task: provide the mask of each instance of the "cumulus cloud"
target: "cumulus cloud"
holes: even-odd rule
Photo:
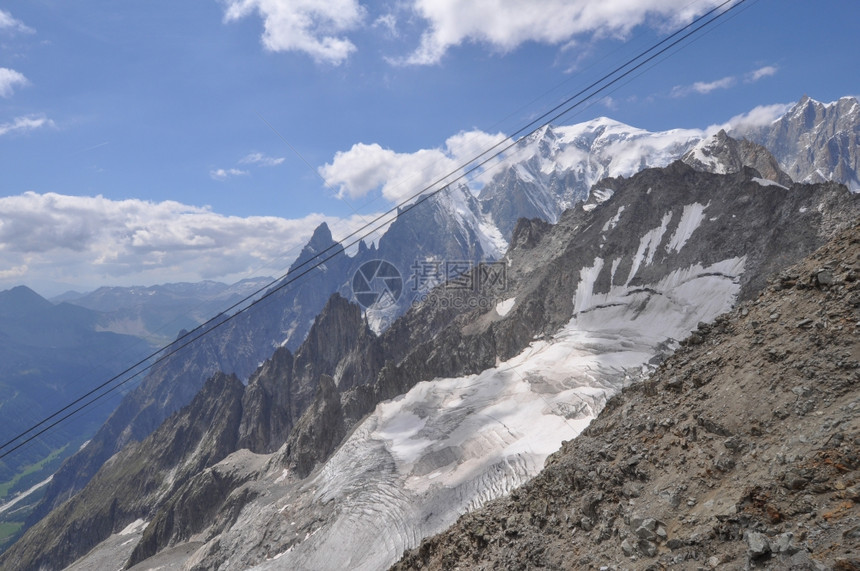
[[[239,163],[242,164],[270,167],[279,165],[284,162],[285,158],[281,157],[270,157],[258,152],[253,152],[240,159]]]
[[[365,11],[357,0],[328,0],[324,2],[317,0],[225,0],[225,21],[232,22],[256,13],[263,20],[264,28],[262,41],[265,48],[273,52],[292,51],[302,52],[310,56],[316,61],[337,65],[344,61],[357,49],[349,38],[337,35],[357,28],[364,19]]]
[[[32,33],[34,30],[15,18],[8,12],[0,9],[0,30],[9,31],[14,31],[28,33]]]
[[[479,131],[460,132],[447,140],[443,148],[423,149],[410,153],[399,153],[376,144],[356,143],[350,150],[337,152],[332,162],[320,167],[319,172],[329,185],[338,187],[338,196],[356,198],[364,196],[371,191],[380,188],[384,197],[392,202],[398,202],[417,193],[433,183],[449,181],[463,172],[461,167],[498,143],[504,140],[505,136],[499,133],[494,135]]]
[[[220,168],[218,169],[214,169],[210,171],[210,177],[214,180],[222,181],[232,177],[241,176],[247,176],[250,172],[239,169],[234,168],[226,169]]]
[[[467,42],[483,43],[503,52],[508,52],[527,42],[536,42],[553,45],[565,45],[580,36],[595,37],[626,37],[635,26],[648,23],[656,23],[662,27],[686,23],[717,5],[719,0],[711,0],[691,3],[687,0],[605,0],[598,2],[590,0],[473,0],[466,2],[459,0],[412,0],[413,11],[427,22],[428,29],[422,34],[419,47],[400,63],[427,65],[438,63],[449,49]]]
[[[16,118],[9,122],[4,123],[0,123],[0,136],[12,133],[21,132],[26,132],[45,127],[54,127],[54,122],[46,117],[35,115],[25,116]]]
[[[264,270],[267,275],[286,270],[319,223],[328,222],[336,238],[345,236],[365,223],[359,216],[343,219],[313,213],[297,220],[268,216],[242,217],[220,215],[206,208],[169,201],[156,203],[133,199],[117,201],[100,196],[86,197],[28,192],[22,195],[0,198],[0,289],[20,284],[62,283],[69,287],[86,289],[108,284],[123,285],[147,284],[207,279],[236,280]]]
[[[8,98],[12,95],[15,88],[19,86],[25,86],[29,84],[29,82],[25,76],[19,72],[15,70],[3,67],[0,67],[0,97]]]

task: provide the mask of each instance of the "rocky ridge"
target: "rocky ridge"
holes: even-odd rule
[[[860,225],[840,234],[801,263],[777,274],[762,293],[709,323],[702,323],[647,381],[624,388],[582,434],[550,457],[540,475],[511,494],[459,519],[458,524],[407,553],[394,569],[705,569],[709,568],[818,569],[854,569],[860,566],[860,303]]]

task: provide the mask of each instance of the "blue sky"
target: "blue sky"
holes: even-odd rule
[[[414,169],[431,164],[439,172],[499,134],[508,134],[717,2],[710,0],[459,0],[261,0],[109,1],[11,0],[0,9],[0,289],[24,282],[46,295],[101,285],[224,279],[281,272],[316,225],[325,219],[340,236],[375,212],[387,209],[396,193],[381,190]],[[824,102],[859,93],[856,52],[860,21],[860,3],[840,0],[749,0],[728,20],[616,90],[607,99],[563,120],[570,124],[602,115],[648,130],[708,127],[760,106],[795,101],[805,94]]]

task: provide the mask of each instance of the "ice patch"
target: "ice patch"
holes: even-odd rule
[[[498,302],[495,307],[495,310],[498,315],[502,317],[506,316],[513,307],[517,298],[513,297],[515,298],[510,298],[503,301]]]
[[[36,484],[25,491],[19,493],[8,502],[0,506],[0,514],[9,510],[14,506],[27,497],[42,487],[48,484],[53,479],[53,474],[46,479]]]
[[[589,267],[584,267],[580,269],[580,280],[575,293],[573,301],[575,313],[581,311],[590,306],[591,298],[593,294],[594,284],[604,265],[604,259],[596,257],[593,265]]]
[[[711,153],[715,147],[716,141],[712,138],[695,146],[692,152],[692,157],[715,174],[727,174],[727,167],[713,155]]]
[[[379,426],[375,432],[371,434],[371,438],[381,439],[389,442],[389,450],[401,463],[414,463],[429,445],[433,443],[431,439],[422,438],[418,435],[424,427],[426,420],[411,412],[403,412],[398,400],[380,404],[382,416],[389,411],[387,420]]]
[[[592,189],[592,195],[598,203],[602,203],[608,200],[613,196],[615,191],[611,189]]]
[[[679,252],[704,219],[704,212],[707,206],[697,203],[693,203],[684,207],[679,224],[666,247],[666,251],[670,253]]]
[[[611,283],[615,283],[614,282],[615,275],[622,259],[621,257],[614,259],[611,266],[610,281]]]
[[[602,228],[602,232],[606,232],[608,230],[612,230],[616,227],[625,208],[622,204],[617,211],[615,216],[606,222]]]
[[[761,186],[767,187],[768,186],[776,186],[785,190],[790,190],[786,187],[776,182],[771,180],[758,177],[753,177],[751,180],[757,183]]]
[[[670,211],[664,215],[660,226],[649,231],[640,239],[640,243],[636,253],[634,256],[632,266],[626,284],[629,284],[635,276],[644,260],[646,266],[651,263],[664,234],[672,217],[672,212]]]
[[[525,167],[521,162],[515,166],[517,176],[522,180],[526,182],[532,183],[537,182],[535,178]]]
[[[134,534],[139,532],[143,530],[149,524],[142,519],[138,519],[133,522],[120,531],[118,535],[122,536]]]

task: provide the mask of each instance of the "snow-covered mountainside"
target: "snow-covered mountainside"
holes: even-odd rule
[[[478,194],[482,204],[504,236],[508,236],[519,218],[540,218],[555,223],[563,211],[586,199],[593,184],[606,177],[630,176],[645,168],[665,166],[680,157],[704,137],[703,131],[679,129],[654,133],[602,117],[584,123],[568,126],[547,126],[522,141],[507,159],[501,169]]]
[[[756,167],[764,178],[771,179],[773,170],[782,170],[793,180],[801,182],[821,182],[830,180],[845,184],[855,191],[860,189],[860,102],[851,96],[826,104],[804,97],[781,117],[768,125],[751,127],[745,123],[727,127],[729,136],[739,140],[729,143],[724,135],[699,129],[677,129],[661,132],[651,132],[604,118],[568,126],[548,126],[521,142],[479,194],[483,209],[489,214],[504,236],[508,236],[519,218],[538,217],[554,223],[564,210],[587,198],[593,184],[605,177],[630,176],[645,168],[664,166],[686,155],[690,164],[696,168],[718,173],[735,172],[743,165]],[[776,164],[766,165],[773,160],[747,145],[756,142],[775,156]],[[776,181],[786,186],[790,181],[782,177]]]
[[[102,535],[103,544],[78,563],[82,568],[109,557],[117,567],[127,560],[143,569],[169,564],[189,568],[383,568],[423,537],[449,525],[463,512],[502,494],[536,474],[547,455],[581,431],[610,396],[654,365],[701,321],[709,321],[740,299],[755,295],[767,275],[814,249],[836,230],[857,220],[858,198],[839,185],[795,186],[762,185],[758,172],[747,168],[734,175],[702,174],[679,162],[667,168],[647,170],[633,177],[603,180],[589,202],[564,214],[554,228],[536,221],[520,223],[504,260],[507,279],[486,291],[473,312],[446,312],[438,300],[464,292],[436,289],[437,298],[414,308],[380,337],[358,335],[320,384],[313,401],[280,450],[266,456],[239,450],[187,480],[170,482],[148,505],[128,503],[131,490],[119,489],[110,529],[123,539]],[[68,552],[70,542],[79,541],[80,527],[68,513],[49,516],[6,554],[0,563],[20,561],[37,545],[41,560]],[[148,469],[129,460],[110,463],[99,476],[99,481],[136,481],[135,471]],[[356,373],[358,355],[377,355],[385,365]],[[160,429],[155,440],[142,442],[134,460],[156,453],[147,451],[170,434]],[[113,506],[102,490],[86,487],[81,495]],[[241,418],[261,413],[243,397]],[[84,503],[72,513],[89,513]]]

